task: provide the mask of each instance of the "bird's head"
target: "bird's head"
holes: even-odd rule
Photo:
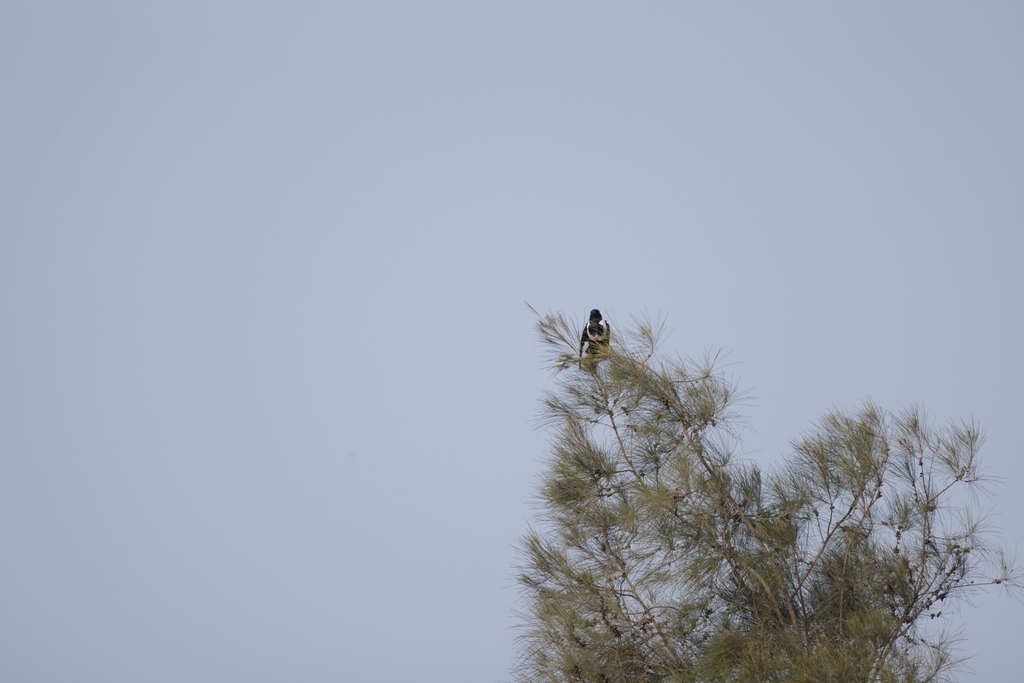
[[[599,309],[592,309],[590,313],[590,321],[595,322],[600,322],[602,318],[601,314]]]

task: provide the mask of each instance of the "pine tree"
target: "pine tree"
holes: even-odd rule
[[[767,471],[735,456],[743,423],[736,410],[743,398],[710,359],[700,363],[664,359],[658,348],[659,327],[641,323],[592,356],[579,358],[579,331],[558,314],[540,317],[536,330],[554,362],[557,389],[543,398],[543,422],[553,433],[551,456],[538,493],[543,504],[540,528],[523,538],[520,581],[524,596],[518,682],[769,682],[911,682],[948,680],[957,665],[952,638],[938,625],[957,601],[987,583],[1017,588],[1017,576],[978,514],[978,492],[984,483],[977,455],[982,436],[974,423],[935,429],[918,409],[893,414],[868,403],[853,412],[833,412],[820,420],[815,431],[802,437],[782,464]]]

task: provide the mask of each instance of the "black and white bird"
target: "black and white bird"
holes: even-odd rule
[[[597,309],[593,309],[590,313],[590,318],[582,333],[580,349],[580,353],[582,356],[585,345],[588,354],[593,355],[604,349],[607,349],[610,343],[610,327],[608,322],[602,319],[601,312]]]

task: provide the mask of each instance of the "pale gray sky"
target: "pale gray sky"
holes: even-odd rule
[[[748,457],[770,465],[821,412],[871,399],[893,410],[919,402],[939,421],[976,418],[989,434],[983,455],[991,473],[1008,478],[991,505],[1009,545],[1024,545],[1022,254],[1024,250],[1024,5],[1015,2],[703,3],[508,2],[219,2],[133,3],[7,2],[0,6],[0,605],[0,680],[39,682],[506,681],[513,653],[514,542],[526,531],[547,437],[533,428],[539,392],[550,384],[524,302],[580,318],[597,306],[615,323],[645,310],[669,318],[668,350],[689,356],[723,348],[740,385],[750,389]],[[977,654],[964,681],[1017,681],[1023,606],[992,590],[947,623],[965,631],[964,652]]]

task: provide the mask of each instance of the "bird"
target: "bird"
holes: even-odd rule
[[[602,315],[598,309],[591,310],[588,324],[584,327],[581,338],[580,355],[582,355],[585,345],[588,355],[595,355],[609,347],[610,341],[610,326],[608,322],[602,319]]]

